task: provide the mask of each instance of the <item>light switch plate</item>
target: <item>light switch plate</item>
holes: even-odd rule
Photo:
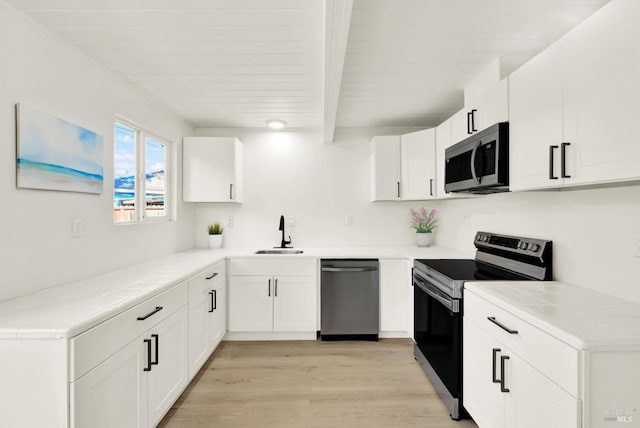
[[[290,216],[286,219],[288,219],[288,223],[289,227],[294,227],[296,223],[296,221],[295,216]]]
[[[353,224],[353,216],[349,215],[346,215],[345,218],[345,225],[347,225],[349,226]]]
[[[229,228],[233,228],[234,222],[234,221],[233,217],[229,216],[226,220],[226,227]]]
[[[78,238],[83,236],[84,234],[84,219],[80,218],[74,218],[76,219],[72,219],[72,227],[71,236],[74,238]]]

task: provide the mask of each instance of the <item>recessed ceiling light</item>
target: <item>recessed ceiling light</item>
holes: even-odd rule
[[[273,129],[283,129],[286,125],[287,124],[284,120],[276,119],[272,119],[266,121],[267,126]]]

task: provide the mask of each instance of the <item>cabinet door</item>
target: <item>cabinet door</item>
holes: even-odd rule
[[[478,98],[476,105],[476,110],[474,113],[474,119],[477,131],[481,131],[497,123],[509,121],[509,110],[508,103],[509,85],[508,78],[506,78]]]
[[[183,141],[183,200],[189,202],[238,202],[237,197],[234,193],[234,186],[236,186],[236,152],[239,141],[233,138],[185,137]]]
[[[283,276],[274,278],[273,323],[273,330],[282,332],[317,331],[317,293],[316,278],[308,276],[296,277],[297,276]]]
[[[401,192],[400,185],[401,181],[400,160],[400,136],[377,136],[372,138],[372,201],[378,201],[401,200]]]
[[[148,420],[150,426],[155,426],[162,418],[182,392],[188,381],[188,310],[186,305],[151,329],[149,333],[152,344],[152,370],[147,372],[148,380]]]
[[[639,32],[637,23],[640,18],[640,3],[636,0],[620,0],[608,4],[569,33],[562,41],[564,57],[564,141],[572,144],[567,147],[567,174],[571,176],[564,184],[585,184],[630,179],[640,177],[640,145],[637,140],[640,135],[640,103],[638,99],[640,92],[640,56],[638,52]]]
[[[229,285],[229,331],[244,332],[269,332],[273,330],[273,302],[274,282],[272,276],[237,276],[231,275]]]
[[[225,277],[215,278],[215,280],[208,295],[209,301],[209,305],[207,309],[208,321],[208,354],[210,355],[219,344],[225,335],[227,330],[226,293]]]
[[[505,409],[504,405],[505,394],[501,392],[500,384],[493,382],[494,368],[499,379],[500,357],[506,349],[502,346],[473,323],[469,321],[464,316],[463,353],[463,405],[479,426],[491,428],[508,427],[515,427],[515,425],[505,425],[504,415]],[[494,366],[494,351],[497,359]]]
[[[435,129],[436,149],[435,164],[436,162],[436,197],[439,199],[451,198],[454,194],[445,192],[444,188],[445,184],[445,150],[452,145],[452,137],[451,139],[452,128],[451,119],[448,119]]]
[[[428,129],[400,136],[401,166],[401,195],[403,200],[422,200],[435,198],[436,187],[435,166],[435,129]]]
[[[408,271],[407,261],[398,259],[379,259],[379,266],[380,294],[380,330],[390,332],[401,332],[407,334],[409,330],[406,315],[406,308],[408,307],[407,296],[407,286],[410,282]]]
[[[209,295],[201,292],[198,296],[189,300],[189,345],[189,379],[193,378],[197,373],[209,356],[208,330],[210,317],[208,312],[210,303]]]
[[[470,129],[470,126],[468,114],[471,110],[463,108],[463,109],[456,113],[450,118],[451,122],[451,134],[452,144],[455,144],[463,140],[471,135],[472,133]]]
[[[77,381],[70,384],[71,410],[71,427],[79,428],[90,427],[100,428],[123,427],[130,427],[143,428],[147,426],[147,381],[146,372],[142,371],[146,367],[147,359],[147,346],[141,337],[126,346],[99,365]]]
[[[505,400],[505,415],[507,427],[527,428],[537,428],[541,427],[550,428],[577,428],[581,426],[581,419],[580,415],[581,409],[580,402],[565,391],[519,357],[511,352],[507,352],[509,359],[504,361],[505,369],[505,385],[510,391],[504,394]]]
[[[560,177],[560,160],[559,152],[563,137],[562,63],[561,45],[555,43],[514,72],[510,77],[509,103],[510,107],[510,190],[524,190],[557,187],[562,185],[562,179],[550,179],[550,161],[554,163],[553,176]],[[556,147],[553,158],[549,157],[552,145]]]

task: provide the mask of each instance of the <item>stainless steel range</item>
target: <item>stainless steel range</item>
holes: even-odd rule
[[[503,235],[478,231],[475,237],[474,243],[477,250],[475,259],[415,259],[413,273],[414,299],[414,355],[449,409],[451,417],[456,420],[467,416],[463,406],[462,375],[462,344],[463,286],[466,281],[478,281],[489,280],[493,281],[552,280],[552,241]]]

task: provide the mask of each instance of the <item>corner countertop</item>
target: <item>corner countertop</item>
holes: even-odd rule
[[[640,305],[582,287],[557,281],[545,282],[541,281],[495,282],[465,282],[465,292],[472,292],[572,346],[578,349],[605,349],[611,347],[640,347]]]
[[[234,257],[243,258],[357,258],[406,259],[410,261],[420,258],[472,258],[471,255],[438,247],[422,248],[411,246],[296,248],[303,250],[303,254],[287,255],[256,255],[257,248],[224,248],[216,250],[194,249],[144,262],[103,274],[48,288],[38,292],[0,303],[0,339],[60,339],[73,337],[195,275],[222,260]]]

